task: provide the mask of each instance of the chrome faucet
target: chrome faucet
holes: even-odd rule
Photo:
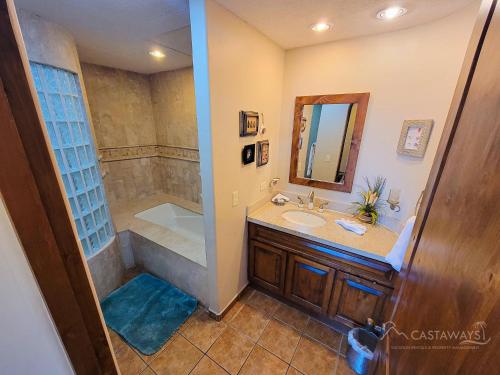
[[[314,199],[315,195],[314,190],[311,190],[309,194],[308,195],[308,209],[313,209],[314,207]]]

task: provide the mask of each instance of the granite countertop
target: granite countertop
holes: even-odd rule
[[[305,208],[300,208],[294,203],[287,203],[283,206],[278,206],[268,202],[261,207],[247,214],[247,221],[273,229],[284,232],[331,246],[380,261],[385,262],[385,257],[392,248],[398,238],[398,234],[380,225],[363,224],[368,228],[365,234],[361,236],[344,229],[334,222],[338,219],[344,219],[353,220],[352,216],[346,213],[329,210],[320,213],[316,210],[312,211]],[[326,224],[319,227],[308,227],[292,223],[280,216],[285,212],[290,210],[301,210],[321,216],[326,220]]]

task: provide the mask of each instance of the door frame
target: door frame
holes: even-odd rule
[[[76,234],[76,229],[71,217],[69,205],[60,177],[55,167],[55,158],[49,144],[41,113],[29,68],[29,64],[14,5],[12,0],[0,0],[0,48],[2,55],[0,62],[0,147],[0,162],[2,166],[0,176],[1,195],[26,256],[76,374],[119,374],[109,337],[81,245]]]

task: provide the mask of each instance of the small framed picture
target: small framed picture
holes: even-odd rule
[[[257,167],[259,167],[267,164],[269,160],[269,142],[268,140],[264,140],[262,141],[258,141],[257,144]]]
[[[240,111],[240,137],[257,135],[259,128],[259,113],[252,111]]]
[[[433,120],[405,120],[402,129],[397,150],[398,154],[423,158],[429,141],[434,122]]]
[[[244,147],[242,151],[242,163],[245,165],[252,163],[255,161],[255,144],[251,144],[244,146]]]

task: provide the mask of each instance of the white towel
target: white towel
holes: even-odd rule
[[[413,228],[415,222],[416,216],[411,216],[407,221],[397,240],[392,249],[389,253],[385,258],[387,262],[391,264],[394,269],[399,272],[403,263],[407,248],[410,242]]]
[[[286,196],[280,193],[277,194],[277,195],[272,198],[272,202],[277,202],[278,200],[282,200],[286,202],[288,202],[290,199]]]
[[[339,219],[334,221],[345,229],[349,231],[351,231],[359,235],[363,235],[366,231],[367,229],[365,226],[358,223],[357,222],[345,219]]]

